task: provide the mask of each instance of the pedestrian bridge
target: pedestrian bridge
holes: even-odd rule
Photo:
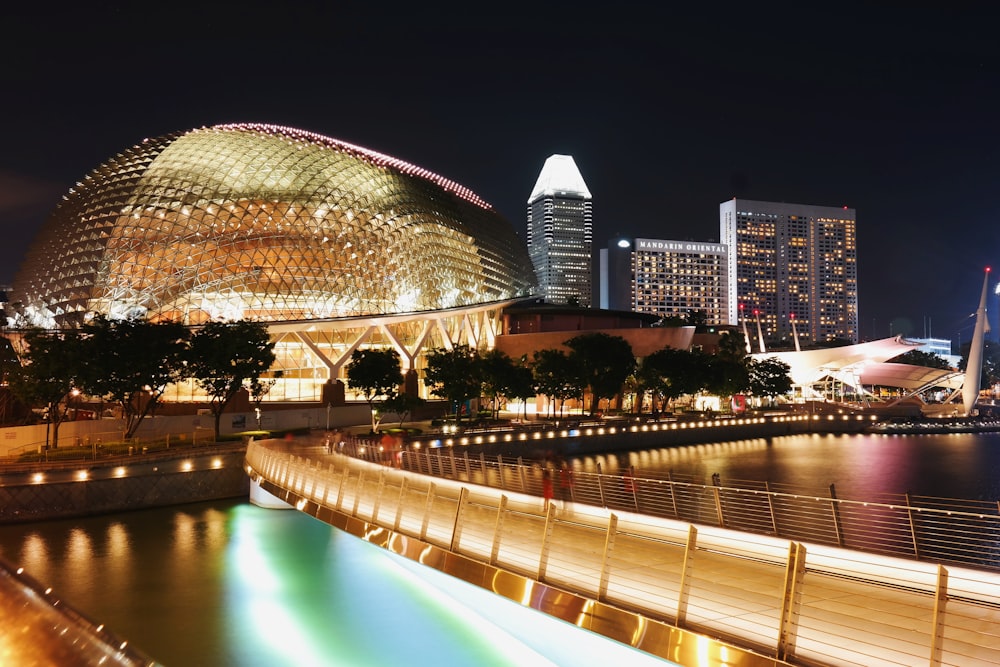
[[[408,463],[399,457],[374,461],[327,451],[319,442],[251,441],[246,457],[252,500],[260,505],[291,507],[372,543],[580,627],[682,665],[775,666],[784,665],[856,666],[861,665],[1000,665],[1000,575],[985,569],[938,564],[847,549],[650,515],[641,511],[635,481],[604,482],[596,499],[575,493],[548,502],[532,492],[537,465],[490,465],[484,459],[428,457],[427,467],[419,473],[398,468]],[[626,497],[632,509],[620,509]]]

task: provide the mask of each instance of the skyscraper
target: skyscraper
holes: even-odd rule
[[[600,307],[658,314],[665,317],[687,317],[698,311],[704,313],[707,324],[728,324],[727,246],[717,243],[636,238],[619,238],[611,240],[607,249],[600,249]]]
[[[539,284],[539,295],[551,303],[577,303],[581,306],[590,307],[592,300],[592,209],[591,194],[573,158],[567,155],[551,155],[545,162],[527,203],[527,247]]]
[[[757,311],[765,338],[774,341],[792,339],[792,319],[797,333],[803,340],[819,342],[841,339],[858,342],[858,303],[856,229],[856,211],[846,208],[743,200],[735,198],[720,204],[720,241],[729,246],[728,277],[730,323],[738,323],[740,307],[747,316]]]

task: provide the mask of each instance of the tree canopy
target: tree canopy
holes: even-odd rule
[[[403,381],[399,354],[392,347],[382,349],[373,349],[355,350],[346,369],[349,387],[360,392],[369,405],[372,422],[372,431],[377,430],[380,421],[375,405],[378,398],[382,397],[387,400],[398,394],[399,388]]]
[[[445,398],[456,407],[457,420],[461,420],[464,405],[468,400],[479,397],[482,383],[482,376],[480,358],[476,350],[464,345],[458,345],[449,350],[440,348],[431,350],[427,356],[427,365],[424,372],[425,382],[433,394]]]
[[[564,344],[572,350],[570,357],[579,368],[591,392],[592,398],[589,413],[594,414],[602,398],[612,398],[620,392],[626,380],[636,367],[636,360],[631,346],[624,338],[599,332],[578,335]]]
[[[186,360],[189,374],[206,393],[209,397],[210,407],[214,417],[215,439],[219,440],[221,416],[226,407],[246,383],[253,381],[269,370],[275,359],[274,342],[270,341],[266,324],[242,320],[225,322],[211,322],[203,326],[192,335]]]

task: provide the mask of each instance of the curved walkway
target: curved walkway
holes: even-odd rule
[[[255,484],[317,518],[394,551],[592,631],[684,665],[1000,665],[1000,579],[992,574],[867,554],[561,501],[546,504],[540,497],[415,474],[326,452],[318,445],[269,441],[248,446],[247,470]]]

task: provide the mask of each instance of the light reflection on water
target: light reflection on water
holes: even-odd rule
[[[294,511],[266,510],[241,502],[198,504],[75,520],[0,527],[0,557],[53,588],[66,601],[167,666],[192,665],[255,667],[350,665],[357,667],[414,664],[497,666],[587,664],[592,658],[601,664],[658,665],[669,664],[401,558]]]
[[[642,470],[675,474],[678,480],[708,483],[713,473],[719,473],[723,484],[740,480],[784,484],[817,492],[826,491],[833,483],[840,498],[875,499],[885,494],[911,493],[915,495],[993,501],[1000,499],[1000,433],[977,434],[905,435],[801,435],[660,448],[618,454],[578,457],[576,464],[580,470],[596,471],[598,464],[603,472],[616,475],[623,466],[633,465],[640,475]]]

